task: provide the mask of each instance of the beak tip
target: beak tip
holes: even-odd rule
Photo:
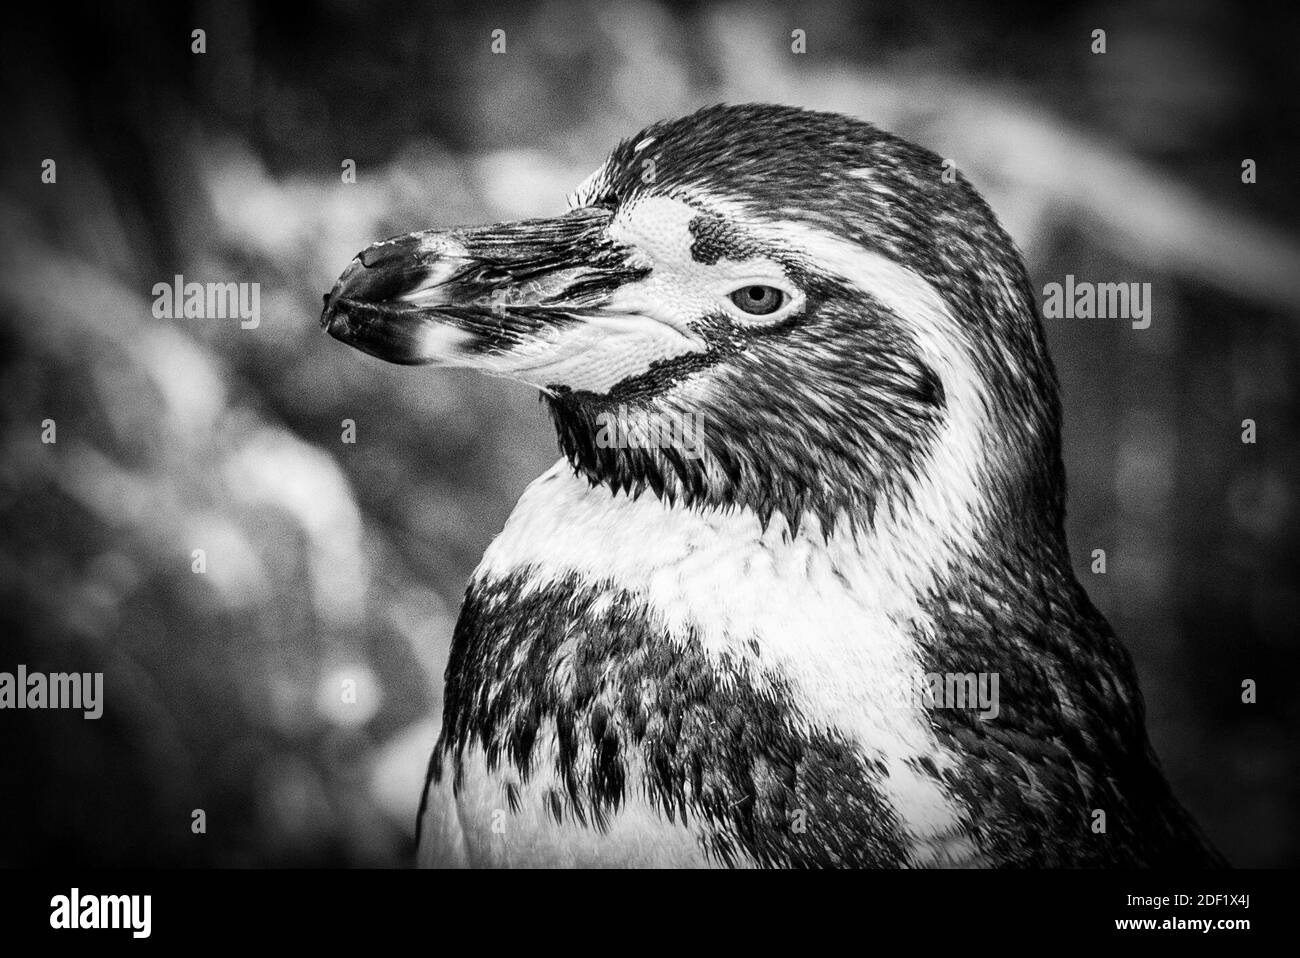
[[[333,317],[334,308],[337,297],[337,287],[334,291],[324,294],[324,306],[319,320],[322,328],[328,331]]]
[[[369,273],[360,253],[348,265],[328,293],[324,293],[323,300],[324,304],[320,319],[320,326],[336,338],[343,339],[338,328],[346,325],[347,312],[346,305],[349,300],[367,300],[369,294],[378,292],[371,288],[375,280],[374,274]]]

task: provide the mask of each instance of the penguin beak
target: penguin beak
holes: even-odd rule
[[[611,298],[622,285],[644,277],[650,270],[640,253],[611,239],[606,230],[612,215],[608,210],[584,208],[560,217],[469,228],[411,233],[376,243],[354,258],[326,298],[320,323],[335,338],[373,356],[394,363],[474,367],[547,387],[546,376],[558,375],[593,338],[575,331],[611,316]]]

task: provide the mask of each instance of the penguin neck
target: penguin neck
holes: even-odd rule
[[[726,510],[753,514],[762,532],[777,520],[793,535],[808,526],[828,536],[839,522],[858,529],[870,523],[878,502],[902,481],[901,473],[884,478],[875,475],[867,463],[844,455],[832,461],[812,455],[797,428],[768,434],[749,444],[735,437],[714,435],[716,419],[700,413],[666,413],[619,402],[595,401],[578,394],[545,396],[555,424],[560,451],[576,475],[612,494],[650,495],[671,506],[701,511]]]

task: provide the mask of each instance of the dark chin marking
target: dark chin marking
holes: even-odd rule
[[[643,606],[629,595],[585,586],[575,577],[525,595],[523,577],[471,586],[456,630],[447,674],[443,729],[430,763],[429,778],[439,782],[449,768],[459,788],[466,747],[481,744],[490,770],[509,765],[525,780],[539,772],[537,762],[550,761],[557,784],[541,798],[553,820],[604,830],[626,801],[643,795],[664,819],[701,828],[703,849],[715,863],[772,866],[900,866],[906,863],[906,840],[893,811],[876,786],[886,774],[831,731],[807,732],[798,724],[785,687],[759,688],[748,668],[724,657],[716,665],[707,660],[695,635],[677,643],[652,628]],[[558,745],[553,756],[539,748],[539,734],[553,727]],[[602,596],[608,601],[594,613],[593,602]]]
[[[619,405],[649,402],[686,377],[710,368],[743,349],[743,342],[721,322],[700,327],[707,346],[702,350],[654,361],[644,372],[619,381],[606,394],[573,389],[558,383],[549,387],[553,397],[563,397],[560,406],[589,411],[593,417],[597,412],[615,410]]]

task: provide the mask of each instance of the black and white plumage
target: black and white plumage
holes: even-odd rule
[[[322,322],[335,337],[389,361],[471,366],[538,386],[556,422],[563,459],[529,487],[470,581],[447,669],[442,723],[421,811],[421,861],[447,865],[1031,866],[1213,864],[1219,861],[1171,794],[1148,744],[1131,660],[1073,576],[1066,547],[1058,390],[1023,262],[987,206],[966,181],[944,182],[939,157],[856,119],[780,106],[718,106],[652,126],[619,145],[558,218],[396,237],[360,253],[328,297]],[[949,672],[999,675],[1000,714],[986,722],[968,708],[903,708],[885,692],[911,676]],[[599,415],[622,408],[632,431],[678,416],[700,416],[703,449],[609,447],[596,441]]]

